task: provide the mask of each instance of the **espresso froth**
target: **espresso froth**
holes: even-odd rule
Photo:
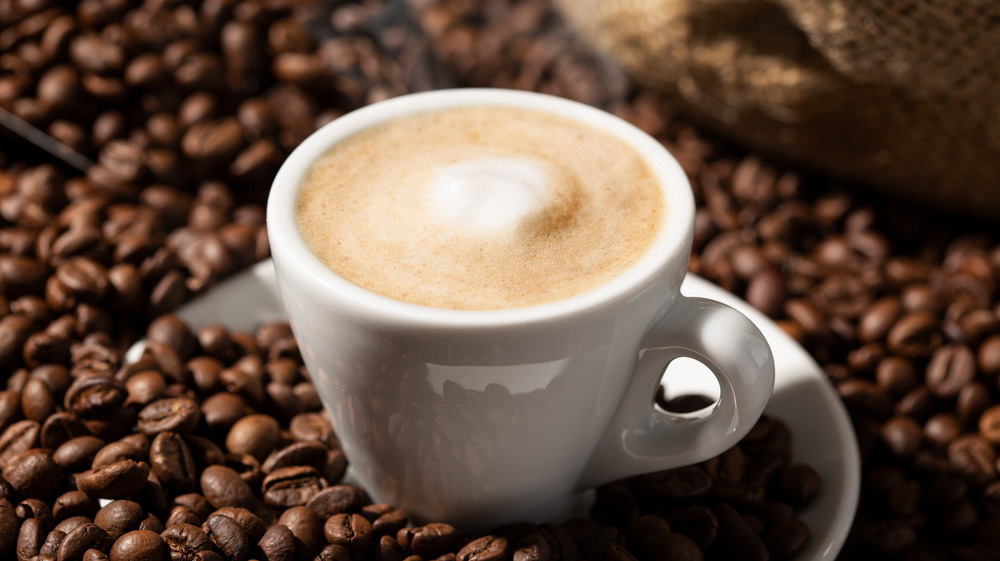
[[[492,106],[459,108],[404,117],[352,136],[333,147],[313,164],[299,193],[298,228],[311,251],[330,269],[352,283],[388,297],[432,307],[471,310],[491,310],[524,307],[563,299],[592,290],[622,273],[647,251],[658,233],[665,209],[661,190],[647,164],[631,146],[612,135],[569,118],[532,110]]]

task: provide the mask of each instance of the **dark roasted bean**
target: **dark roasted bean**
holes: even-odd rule
[[[127,533],[137,530],[144,517],[142,507],[137,503],[131,500],[119,499],[111,502],[102,507],[93,518],[94,523],[106,532],[110,540],[114,542]]]
[[[191,399],[184,397],[174,397],[156,400],[140,410],[137,424],[140,431],[148,436],[152,436],[164,431],[170,431],[180,434],[186,434],[192,431],[199,421],[200,415],[198,404]]]
[[[364,517],[358,514],[337,514],[328,518],[324,525],[324,535],[329,543],[342,546],[352,553],[360,552],[367,548],[373,537],[371,525]]]
[[[288,527],[295,539],[296,547],[296,554],[309,558],[315,558],[327,543],[324,532],[324,520],[312,510],[303,506],[294,506],[284,511],[278,519],[277,523]]]
[[[130,459],[126,459],[84,472],[77,475],[76,480],[79,489],[92,497],[110,499],[125,498],[138,492],[143,486],[149,473],[149,465],[144,462],[136,462]]]
[[[157,533],[147,530],[135,530],[122,535],[113,542],[109,555],[110,561],[158,561],[165,560],[170,554],[166,541]]]
[[[214,465],[204,468],[200,478],[200,485],[203,496],[216,508],[229,507],[237,507],[252,510],[257,502],[251,489],[235,470],[225,466]]]
[[[214,514],[209,516],[202,526],[203,531],[214,545],[216,549],[226,561],[246,561],[251,549],[250,544],[247,540],[242,528],[237,522],[227,516],[220,514]]]
[[[292,561],[295,549],[295,537],[285,525],[276,524],[269,527],[257,543],[256,551],[258,556],[263,560],[272,561]]]
[[[191,487],[197,477],[196,467],[193,455],[183,438],[176,433],[169,431],[163,431],[156,435],[150,445],[149,456],[150,468],[162,484],[173,489],[182,491]]]
[[[404,549],[408,549],[414,553],[423,557],[428,557],[439,555],[450,548],[455,541],[457,534],[454,527],[445,523],[431,523],[426,525],[401,529],[397,534],[397,540]],[[330,538],[329,531],[326,537]]]
[[[209,550],[214,546],[208,537],[199,527],[188,524],[178,524],[167,528],[159,535],[170,549],[172,559],[193,559],[198,552]]]
[[[250,454],[262,461],[274,448],[280,440],[280,427],[277,421],[271,416],[259,414],[252,414],[242,418],[232,425],[226,437],[226,448],[231,452],[241,454]]]

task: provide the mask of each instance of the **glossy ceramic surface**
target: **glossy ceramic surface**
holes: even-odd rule
[[[437,90],[399,97],[365,107],[325,125],[295,149],[281,167],[270,190],[267,211],[268,234],[282,300],[316,389],[334,420],[340,440],[360,480],[376,500],[397,504],[419,520],[441,520],[484,528],[516,520],[543,521],[559,514],[577,491],[621,477],[698,462],[714,456],[735,444],[755,423],[771,394],[774,366],[768,345],[754,324],[731,308],[705,299],[684,297],[678,292],[688,264],[695,207],[686,175],[662,144],[625,121],[596,108],[553,96],[508,90]],[[628,270],[596,289],[577,296],[537,306],[482,312],[430,308],[384,297],[351,284],[325,267],[307,248],[295,224],[299,188],[313,161],[341,140],[398,117],[461,106],[502,106],[524,108],[565,116],[613,134],[631,146],[647,162],[665,196],[664,218],[652,247]],[[665,367],[676,357],[691,357],[706,365],[717,377],[722,396],[711,411],[698,417],[674,415],[655,407],[653,399]]]

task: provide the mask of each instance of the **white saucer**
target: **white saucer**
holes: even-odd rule
[[[794,460],[810,464],[820,473],[822,487],[819,497],[798,515],[811,529],[811,538],[797,560],[834,560],[843,545],[851,526],[858,503],[860,484],[860,462],[856,438],[845,408],[823,372],[808,353],[768,318],[742,300],[700,277],[688,275],[682,287],[684,295],[705,297],[723,302],[738,309],[750,318],[764,334],[774,353],[776,370],[774,393],[766,409],[767,413],[785,421],[792,431]],[[271,260],[266,260],[221,283],[209,292],[181,308],[177,313],[194,329],[210,324],[222,324],[232,329],[251,330],[262,321],[285,318]],[[142,343],[137,343],[125,357],[130,362],[139,358]]]

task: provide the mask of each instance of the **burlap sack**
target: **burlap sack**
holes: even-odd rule
[[[940,208],[997,217],[1000,211],[1000,0],[558,0],[571,23],[626,67],[632,76],[675,97],[688,112],[752,147],[882,187],[898,197],[928,203]]]

